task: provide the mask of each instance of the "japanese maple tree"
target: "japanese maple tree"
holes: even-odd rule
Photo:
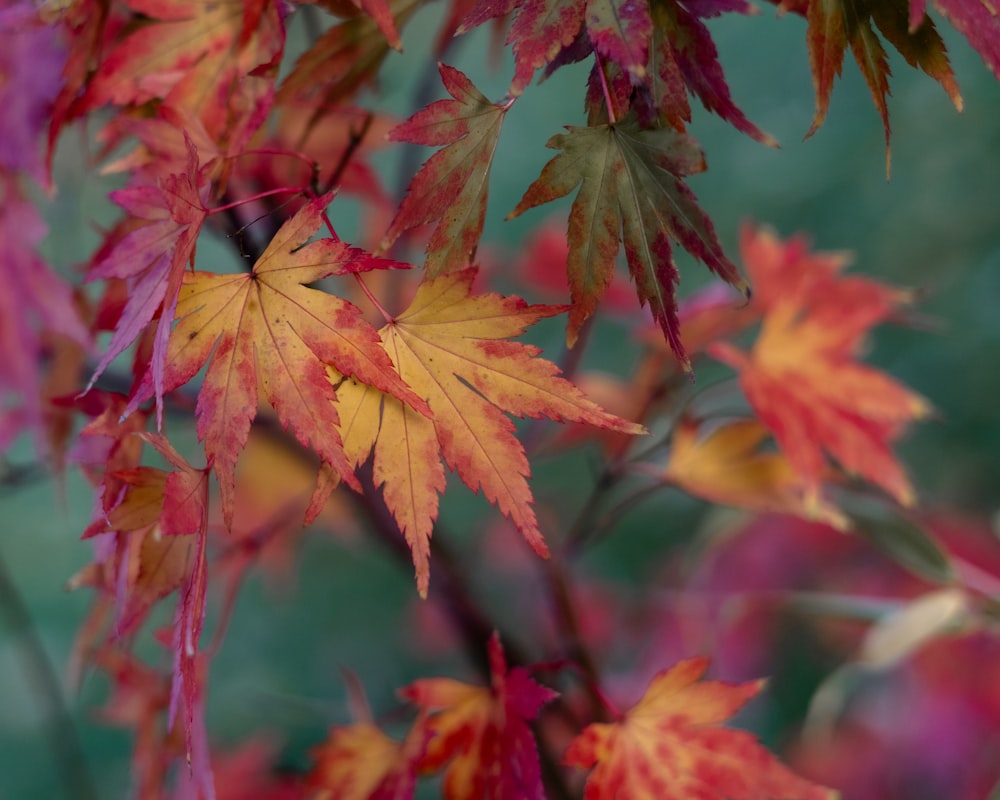
[[[56,474],[80,470],[92,487],[91,562],[68,581],[93,599],[74,646],[73,673],[101,672],[110,686],[103,719],[132,732],[131,795],[140,799],[341,798],[825,800],[876,772],[860,755],[894,746],[860,711],[845,712],[846,736],[834,738],[849,676],[863,670],[910,669],[910,685],[941,692],[947,635],[962,633],[968,655],[996,665],[1000,557],[928,513],[894,447],[910,426],[935,413],[930,399],[865,360],[875,326],[915,322],[918,292],[847,271],[850,258],[747,221],[732,253],[688,181],[708,166],[690,126],[701,106],[765,148],[779,143],[743,113],[728,86],[711,29],[713,18],[760,13],[748,0],[450,0],[440,19],[423,86],[441,87],[404,110],[384,104],[378,81],[405,45],[424,0],[18,0],[0,5],[0,453],[26,434]],[[379,634],[460,643],[453,675],[424,675],[382,696],[378,680],[346,673],[354,719],[340,718],[287,770],[265,740],[226,741],[212,730],[210,676],[246,576],[258,571],[294,573],[302,526],[374,538],[413,575],[414,618]],[[817,100],[809,137],[823,123],[849,47],[884,126],[888,169],[890,73],[887,46],[939,83],[958,111],[964,105],[938,25],[952,24],[1000,79],[1000,12],[982,0],[788,0],[776,12],[804,17],[806,49]],[[794,605],[815,615],[814,636],[841,656],[815,698],[808,729],[779,756],[730,719],[768,696],[765,677],[770,620]],[[630,598],[584,565],[630,509],[671,489],[730,510],[719,535],[679,559],[668,553]],[[511,208],[490,203],[491,176],[511,168],[496,155],[521,101],[554,73],[582,62],[581,119],[533,121],[538,147],[555,151]],[[104,180],[115,217],[92,219],[100,241],[67,276],[43,259],[45,198],[63,190],[52,163],[69,139],[85,153],[89,180]],[[455,41],[490,22],[495,48],[509,48],[503,96],[490,98],[453,61]],[[596,478],[567,498],[534,497],[532,466],[542,460],[598,464]],[[450,473],[494,508],[494,521],[451,534],[442,505],[462,491]],[[483,239],[488,221],[505,217],[536,225],[519,254]],[[950,797],[972,798],[1000,783],[995,755],[975,762]],[[980,737],[1000,742],[1000,705],[995,688],[974,720]],[[403,153],[399,186],[388,186],[379,146]],[[601,346],[618,354],[615,374],[592,371],[588,355]],[[972,681],[951,688],[956,709],[988,694]],[[740,652],[747,669],[705,677],[728,652]],[[476,583],[484,569],[504,582],[504,603]],[[706,270],[682,279],[675,256],[683,250]],[[536,209],[551,203],[569,215],[555,226]],[[555,317],[565,346],[540,347]],[[728,377],[715,384],[694,379],[703,368]],[[752,553],[786,553],[765,568]],[[934,713],[922,707],[918,724],[933,728]],[[84,779],[73,796],[97,796]]]

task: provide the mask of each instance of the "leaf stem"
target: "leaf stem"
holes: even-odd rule
[[[367,298],[374,306],[388,323],[392,322],[393,318],[378,300],[367,285],[360,273],[353,273],[358,285]]]
[[[620,519],[621,515],[648,497],[666,488],[669,484],[658,478],[656,482],[644,485],[626,495],[607,511],[599,512],[600,507],[607,497],[619,484],[629,469],[619,461],[608,465],[600,475],[585,503],[578,513],[575,520],[564,537],[562,547],[563,554],[568,559],[574,558],[584,546],[593,543],[597,538],[615,525]]]
[[[609,124],[614,125],[617,121],[614,105],[607,80],[603,62],[599,54],[595,51],[594,56],[601,83],[609,118]]]
[[[236,154],[227,156],[228,159],[234,160],[249,155],[258,155],[281,156],[294,158],[303,162],[310,167],[311,172],[318,169],[318,163],[313,159],[298,151],[275,148],[252,148],[243,150]]]
[[[249,197],[239,199],[211,209],[206,212],[210,215],[225,212],[243,205],[278,194],[287,193],[297,193],[306,194],[306,191],[301,187],[281,187],[274,189],[268,190]]]

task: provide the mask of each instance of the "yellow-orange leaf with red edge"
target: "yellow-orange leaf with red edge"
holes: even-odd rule
[[[426,401],[433,415],[426,417],[381,392],[354,380],[338,385],[338,404],[345,450],[355,465],[366,461],[374,443],[374,477],[377,485],[384,485],[384,499],[411,546],[420,594],[426,595],[429,577],[429,539],[438,511],[438,496],[446,484],[441,456],[473,491],[483,490],[486,498],[510,518],[538,554],[548,554],[532,506],[532,496],[526,479],[530,472],[527,457],[506,414],[584,423],[600,428],[633,434],[643,433],[644,428],[605,412],[560,375],[556,365],[539,357],[539,348],[509,340],[540,319],[563,312],[562,306],[530,305],[518,297],[470,293],[476,270],[466,269],[422,283],[409,308],[380,330],[384,345],[404,381]]]
[[[427,404],[399,378],[374,329],[364,321],[358,308],[341,298],[306,286],[324,277],[401,265],[374,257],[332,238],[309,241],[320,225],[328,196],[311,200],[279,230],[249,273],[215,274],[198,271],[186,274],[175,313],[179,321],[171,333],[163,379],[166,392],[191,380],[208,363],[197,406],[197,432],[219,478],[223,512],[227,527],[232,524],[236,461],[246,443],[261,393],[295,437],[350,483],[357,484],[337,431],[339,419],[332,401],[337,397],[325,371],[328,365],[376,386],[426,413]],[[132,404],[151,394],[149,378],[138,389]]]
[[[417,777],[417,766],[424,753],[429,733],[422,715],[413,726],[404,741],[399,742],[386,735],[374,723],[365,721],[333,729],[326,741],[311,752],[317,761],[307,779],[308,786],[318,791],[313,800],[401,800],[412,797]]]
[[[556,697],[557,693],[538,684],[521,668],[508,669],[499,637],[494,633],[488,648],[492,679],[490,687],[476,686],[445,678],[421,679],[401,690],[401,695],[428,713],[427,725],[432,734],[419,767],[424,775],[444,768],[443,800],[545,800],[536,743],[528,723],[535,718],[543,705]]]
[[[617,722],[591,724],[572,741],[563,758],[563,764],[591,770],[584,794],[585,800],[619,800],[623,798],[652,798],[666,800],[834,800],[838,793],[797,776],[777,760],[749,733],[720,726],[762,689],[763,681],[735,684],[713,681],[700,681],[709,663],[704,657],[682,661],[654,677],[641,700]]]
[[[822,521],[839,528],[847,527],[847,519],[834,508],[809,495],[802,479],[783,453],[760,449],[769,432],[758,420],[746,419],[727,422],[705,433],[694,419],[684,418],[673,431],[670,456],[663,475],[669,482],[689,493],[715,503],[734,506],[760,512],[782,512]]]

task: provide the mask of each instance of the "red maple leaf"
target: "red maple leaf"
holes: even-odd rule
[[[384,252],[408,229],[437,220],[437,225],[427,245],[426,271],[432,276],[471,265],[484,226],[490,169],[503,121],[512,101],[494,105],[457,69],[439,63],[442,81],[453,99],[436,101],[389,132],[389,139],[431,146],[446,145],[426,162],[413,178],[398,211],[382,241],[380,250]]]
[[[127,4],[138,14],[132,25],[122,25],[89,83],[84,101],[88,110],[110,102],[118,105],[141,104],[160,99],[199,118],[220,144],[226,141],[238,147],[261,122],[268,109],[274,78],[266,75],[275,69],[284,47],[284,28],[277,4],[270,0],[203,2],[199,0],[127,0]]]
[[[172,725],[182,709],[187,753],[203,785],[211,784],[202,711],[202,695],[204,660],[197,648],[204,622],[207,582],[208,469],[194,469],[162,435],[141,433],[136,437],[152,445],[174,468],[170,473],[149,467],[135,467],[111,476],[125,484],[118,503],[101,519],[90,526],[83,536],[113,534],[113,553],[102,563],[94,564],[74,579],[73,584],[94,583],[97,588],[116,595],[118,620],[113,633],[116,638],[129,632],[144,620],[155,603],[176,591],[178,595],[172,633],[173,672],[168,709],[168,727]]]
[[[489,687],[476,686],[445,678],[420,679],[399,691],[402,696],[428,713],[427,725],[432,735],[420,764],[423,774],[445,769],[443,792],[445,800],[479,800],[486,797],[496,800],[544,800],[536,741],[527,723],[536,717],[541,706],[555,698],[557,693],[539,685],[521,668],[508,669],[499,637],[495,633],[488,644],[493,685]]]
[[[29,203],[15,180],[0,171],[0,281],[4,287],[0,294],[0,432],[0,451],[26,428],[35,432],[43,443],[42,358],[45,332],[61,333],[84,347],[88,342],[88,334],[78,316],[70,289],[42,260],[36,249],[48,231],[35,207]],[[11,408],[7,396],[9,392],[19,398],[19,406]]]
[[[1000,12],[996,5],[985,0],[934,0],[934,5],[970,43],[996,77],[1000,79]],[[926,22],[926,0],[910,0],[909,29],[911,33],[918,31]]]
[[[158,425],[162,419],[162,397],[164,390],[164,371],[168,342],[186,264],[194,261],[197,240],[208,212],[204,205],[207,189],[203,171],[199,170],[197,151],[193,142],[185,137],[188,152],[184,174],[168,174],[154,185],[146,184],[111,192],[110,197],[132,215],[132,219],[140,224],[120,239],[89,271],[88,280],[123,278],[128,288],[127,299],[113,335],[88,384],[88,390],[110,364],[138,337],[148,329],[153,318],[159,314],[149,366],[157,410]]]

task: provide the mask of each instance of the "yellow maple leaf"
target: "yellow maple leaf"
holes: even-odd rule
[[[834,508],[811,496],[803,480],[783,453],[760,449],[770,432],[757,420],[745,419],[726,422],[705,433],[695,420],[687,418],[680,422],[673,432],[670,456],[663,475],[666,480],[691,494],[713,502],[760,512],[783,512],[823,521],[841,529],[848,525],[847,519]]]
[[[537,357],[541,350],[531,345],[508,341],[542,318],[562,312],[562,307],[527,304],[522,298],[469,294],[476,270],[466,269],[422,283],[408,309],[379,330],[383,345],[403,380],[432,410],[428,418],[378,390],[351,379],[337,383],[337,404],[345,455],[357,465],[366,461],[374,445],[374,478],[412,550],[420,594],[426,595],[429,577],[429,540],[438,509],[438,496],[446,486],[443,459],[473,491],[480,491],[511,520],[536,552],[544,556],[548,552],[531,505],[532,496],[526,480],[530,473],[528,460],[508,415],[578,422],[634,435],[645,429],[606,412],[585,397],[577,387],[561,377],[555,364]]]

